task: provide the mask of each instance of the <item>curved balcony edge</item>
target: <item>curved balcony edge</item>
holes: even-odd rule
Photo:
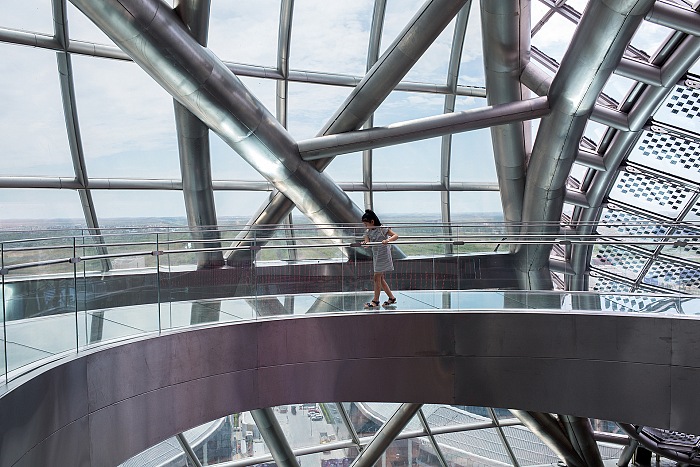
[[[235,412],[290,403],[359,401],[439,403],[503,407],[591,417],[696,433],[700,432],[700,409],[696,397],[700,379],[700,357],[695,350],[700,328],[700,320],[682,316],[625,315],[566,312],[508,311],[406,312],[289,317],[189,329],[74,355],[0,387],[0,466],[114,466],[166,438],[200,424]]]

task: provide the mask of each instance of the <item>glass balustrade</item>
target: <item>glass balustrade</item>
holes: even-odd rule
[[[133,337],[154,335],[186,327],[285,316],[326,313],[377,312],[363,308],[373,297],[371,245],[361,245],[364,229],[358,225],[335,226],[298,224],[248,230],[230,227],[192,231],[186,228],[128,228],[91,231],[41,231],[5,233],[1,236],[2,338],[0,371],[6,382],[46,362],[92,347]],[[401,236],[394,244],[394,269],[386,277],[398,300],[397,305],[378,309],[382,312],[461,310],[531,310],[700,314],[700,262],[697,254],[700,243],[697,226],[670,226],[665,231],[677,234],[615,235],[629,230],[598,226],[599,235],[580,235],[557,225],[552,234],[519,234],[527,229],[496,223],[467,224],[399,224],[391,227]],[[542,261],[541,250],[551,251],[548,264],[555,291],[521,290],[516,268]],[[574,274],[576,268],[590,274],[589,291],[565,291],[566,277]],[[577,248],[589,248],[587,264],[570,262]],[[553,229],[536,226],[540,232]]]

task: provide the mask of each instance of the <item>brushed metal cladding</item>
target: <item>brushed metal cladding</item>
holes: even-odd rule
[[[41,441],[49,438],[52,433],[59,431],[88,413],[86,378],[86,363],[84,359],[76,359],[59,365],[55,364],[42,373],[31,379],[31,384],[27,385],[22,384],[27,378],[22,378],[9,384],[8,391],[2,395],[0,406],[0,466],[11,466]]]
[[[528,98],[529,92],[520,82],[520,77],[530,58],[530,0],[510,0],[494,2],[480,2],[483,40],[482,41],[488,105],[512,103]],[[531,129],[521,121],[497,125],[490,128],[497,175],[499,182],[504,219],[507,222],[520,223],[522,216],[523,197],[525,186],[526,159],[532,148],[527,146],[530,140],[526,135]],[[515,233],[515,227],[509,227],[510,233]]]
[[[65,426],[58,432],[51,435],[25,454],[13,467],[37,467],[47,465],[46,459],[52,459],[58,465],[69,467],[93,467],[91,460],[90,447],[89,443],[82,443],[78,440],[89,439],[88,417],[85,416]],[[73,442],[66,442],[69,438]]]
[[[557,233],[566,190],[565,184],[577,154],[580,140],[599,93],[618,64],[626,47],[644,16],[653,4],[653,0],[630,1],[615,2],[602,1],[590,3],[577,27],[560,67],[549,89],[551,113],[542,119],[531,155],[525,189],[523,209],[523,227],[521,233],[536,235]],[[521,289],[552,289],[552,283],[549,268],[550,247],[524,245],[519,252],[521,258],[517,267],[521,278]]]
[[[283,127],[220,60],[195,40],[170,8],[158,0],[95,3],[87,0],[71,0],[74,4],[94,22],[160,85],[191,112],[205,123],[278,189],[293,201],[305,215],[318,224],[356,223],[362,212],[338,186],[326,175],[321,173],[300,158],[295,142]]]
[[[453,311],[449,312],[364,313],[273,319],[190,329],[78,354],[13,383],[15,388],[0,397],[0,419],[0,466],[12,466],[28,452],[48,453],[52,446],[60,446],[81,459],[81,445],[89,445],[92,466],[112,466],[166,438],[200,424],[236,412],[299,402],[366,400],[385,402],[436,403],[513,407],[525,410],[615,420],[688,432],[700,432],[700,414],[696,402],[700,363],[687,357],[674,365],[673,354],[678,349],[696,348],[700,321],[688,317],[544,312]],[[62,459],[48,455],[35,465],[65,466]],[[79,420],[88,417],[89,433],[75,437]],[[686,332],[670,333],[673,325],[683,326]],[[551,329],[551,336],[536,330]],[[549,341],[549,353],[542,341]]]

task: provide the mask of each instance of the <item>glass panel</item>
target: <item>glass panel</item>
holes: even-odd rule
[[[91,177],[110,178],[151,178],[180,179],[180,175],[172,98],[144,72],[136,65],[130,62],[74,56],[73,63],[76,88],[76,98],[80,116],[84,152]]]
[[[496,183],[498,180],[496,172],[490,129],[482,129],[463,133],[455,134],[452,139],[452,152],[450,172],[450,181],[457,182]]]
[[[385,451],[380,458],[374,465],[375,467],[396,466],[409,466],[420,465],[418,460],[422,458],[431,459],[437,459],[437,458],[428,438],[410,438],[406,439],[394,440]],[[440,465],[439,462],[434,464],[426,464],[429,465]]]
[[[430,139],[401,144],[377,149],[373,151],[373,183],[412,182],[437,182],[440,177],[440,158],[441,138],[432,138]]]
[[[187,225],[183,196],[180,191],[139,190],[94,190],[92,193],[100,224],[102,227],[147,226],[159,225],[182,226]]]
[[[483,54],[480,12],[479,2],[472,2],[462,53],[459,72],[458,85],[478,86],[485,87],[485,78],[483,62]]]
[[[169,467],[191,467],[188,463],[186,456],[181,446],[176,438],[172,437],[167,440],[149,448],[124,462],[118,467],[153,467],[165,465]]]
[[[352,424],[359,437],[373,436],[382,425],[394,414],[401,404],[397,403],[366,403],[355,402],[351,403],[343,403]]]
[[[345,448],[347,449],[342,449],[327,451],[299,456],[297,459],[300,467],[310,466],[329,467],[349,467],[357,456],[357,450],[354,448]]]
[[[247,222],[260,206],[264,202],[269,198],[269,192],[263,191],[250,192],[244,191],[214,191],[214,197],[218,221],[222,229],[234,228],[234,231],[228,233],[222,234],[222,238],[227,238],[231,239],[236,236],[237,232],[234,226],[239,226],[243,225]]]
[[[530,430],[523,426],[514,426],[510,427],[503,427],[504,434],[519,464],[523,467],[533,465],[558,465],[559,459],[553,451],[546,445],[534,434]]]
[[[446,83],[452,44],[454,35],[455,19],[453,19],[418,60],[407,74],[404,81],[421,82],[426,82],[438,84],[442,84]]]
[[[696,140],[669,133],[656,133],[644,130],[640,138],[629,156],[629,160],[655,169],[668,174],[688,179],[700,179],[700,142]]]
[[[633,280],[637,278],[649,258],[646,254],[624,248],[617,247],[610,245],[594,245],[593,254],[591,261],[591,266],[604,270],[610,273],[622,276]]]
[[[536,34],[532,39],[532,45],[560,63],[568,47],[575,30],[575,25],[559,14],[554,14]],[[536,24],[533,17],[533,26]]]
[[[182,433],[192,448],[199,461],[204,465],[212,465],[217,463],[226,462],[233,460],[233,416],[228,416],[199,426]]]
[[[589,290],[599,292],[631,292],[632,285],[609,278],[601,276],[594,272],[591,275],[589,283]]]
[[[670,34],[675,31],[666,27],[646,21],[642,21],[632,39],[630,44],[634,47],[644,52],[647,56],[652,57],[662,44],[665,43]]]
[[[621,201],[645,210],[674,219],[684,210],[692,194],[683,186],[664,180],[651,178],[647,175],[628,167],[628,171],[620,171],[614,185],[610,190],[609,197],[614,200]]]
[[[430,428],[434,428],[455,425],[459,425],[486,422],[492,421],[485,408],[479,407],[478,408],[463,406],[456,406],[440,404],[425,404],[422,409]]]
[[[503,222],[503,217],[500,196],[499,192],[453,191],[450,195],[452,222]]]
[[[58,264],[38,265],[12,271],[6,280],[5,289],[6,310],[7,366],[8,373],[21,368],[23,373],[29,365],[61,353],[76,350],[76,300],[74,284],[74,266],[66,260]],[[32,247],[41,248],[43,260],[73,257],[72,245],[65,249],[59,249],[55,241],[45,242],[31,242]],[[60,241],[60,245],[72,244],[72,238]],[[12,266],[13,262],[6,262],[5,266]]]
[[[334,403],[322,404],[306,403],[280,406],[273,409],[278,421],[289,444],[292,449],[319,445],[351,438]]]
[[[353,88],[330,86],[289,82],[289,105],[288,128],[292,136],[297,140],[309,139],[315,137],[334,113],[344,101]]]
[[[50,0],[24,0],[20,2],[12,1],[5,1],[0,3],[0,26],[15,29],[53,34],[53,22],[52,9]]]
[[[544,16],[550,9],[550,8],[543,3],[539,1],[534,1],[531,5],[531,23],[534,27]]]
[[[513,464],[495,428],[475,430],[438,435],[434,437],[449,466],[482,465],[490,463],[489,461],[494,461],[509,465]]]
[[[577,12],[582,13],[584,12],[586,7],[587,7],[588,1],[589,0],[566,0],[566,4],[574,8]]]
[[[637,82],[633,80],[614,74],[612,74],[609,78],[602,92],[616,101],[618,104],[623,102],[628,93]]]
[[[657,120],[677,126],[691,132],[700,133],[700,89],[695,89],[683,86],[675,86],[673,90],[658,109],[654,117]]]
[[[25,230],[34,230],[38,227],[42,229],[64,229],[81,228],[86,226],[78,194],[71,190],[29,189],[15,189],[0,189],[0,204],[2,208],[0,212],[0,228],[4,230],[12,229]]]
[[[243,63],[272,66],[276,65],[280,9],[280,0],[242,0],[234,2],[212,2],[209,30],[208,46],[221,60]]]
[[[667,228],[663,226],[657,221],[638,215],[615,209],[613,206],[603,208],[600,222],[597,227],[597,232],[604,236],[617,237],[623,243],[635,242],[639,246],[646,249],[653,250],[658,246],[655,244],[663,239],[663,235],[667,233]]]
[[[70,39],[87,42],[91,42],[116,46],[110,38],[79,10],[72,4],[72,3],[67,2],[68,7],[67,12]]]
[[[326,173],[332,177],[335,181],[344,182],[351,182],[362,183],[363,179],[362,166],[363,164],[361,151],[349,154],[345,154],[335,157],[332,163],[325,170]]]
[[[294,69],[328,72],[358,76],[364,76],[366,68],[368,44],[371,26],[374,2],[370,0],[347,2],[327,2],[323,0],[297,0],[294,4],[290,65]]]
[[[3,155],[2,171],[0,175],[57,176],[74,176],[66,131],[55,52],[42,49],[0,44],[0,100],[3,104],[3,111],[0,117],[0,151]]]
[[[380,57],[385,51],[391,45],[398,35],[406,26],[411,19],[418,11],[424,2],[420,0],[387,0],[385,16],[380,49]]]
[[[584,132],[584,137],[589,139],[597,146],[605,134],[609,127],[607,126],[591,120],[588,120],[586,124],[586,128]]]

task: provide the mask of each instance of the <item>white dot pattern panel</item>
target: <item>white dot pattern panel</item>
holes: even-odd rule
[[[630,292],[631,288],[630,285],[617,281],[608,278],[592,275],[590,277],[589,289],[598,292]]]
[[[620,172],[613,188],[610,193],[610,198],[638,206],[644,209],[672,218],[676,218],[678,214],[684,207],[691,193],[687,189],[676,184],[652,178],[645,174],[639,174],[628,172]]]
[[[639,147],[641,159],[647,158],[663,162],[678,170],[691,170],[694,172],[700,172],[700,142],[684,138],[669,134],[660,134],[649,132],[644,132],[640,141]],[[652,163],[651,166],[657,165]]]
[[[648,312],[652,310],[652,305],[656,306],[658,302],[658,299],[647,297],[640,295],[606,295],[601,296],[603,308],[608,311],[631,312]]]
[[[606,271],[632,279],[636,279],[647,261],[647,257],[629,249],[621,248],[609,245],[595,245],[591,265]]]
[[[700,230],[692,227],[686,227],[673,232],[673,238],[668,239],[676,244],[672,245],[666,245],[662,250],[664,254],[681,257],[694,262],[700,262]]]
[[[696,202],[689,211],[687,215],[685,216],[684,220],[689,221],[696,221],[700,220],[700,202]]]
[[[658,242],[662,239],[657,237],[666,234],[667,228],[656,221],[632,213],[604,208],[601,218],[601,221],[597,227],[597,232],[602,235],[607,236],[623,235],[628,236],[633,236],[640,240],[647,242]],[[641,245],[643,248],[654,249],[655,245]]]
[[[679,114],[691,119],[695,118],[700,111],[700,103],[698,103],[698,99],[700,99],[700,90],[680,86],[676,86],[666,104],[666,107],[669,108],[672,114]]]
[[[670,260],[659,258],[652,265],[643,280],[644,283],[686,292],[691,292],[696,293],[700,291],[700,268],[690,265]]]

